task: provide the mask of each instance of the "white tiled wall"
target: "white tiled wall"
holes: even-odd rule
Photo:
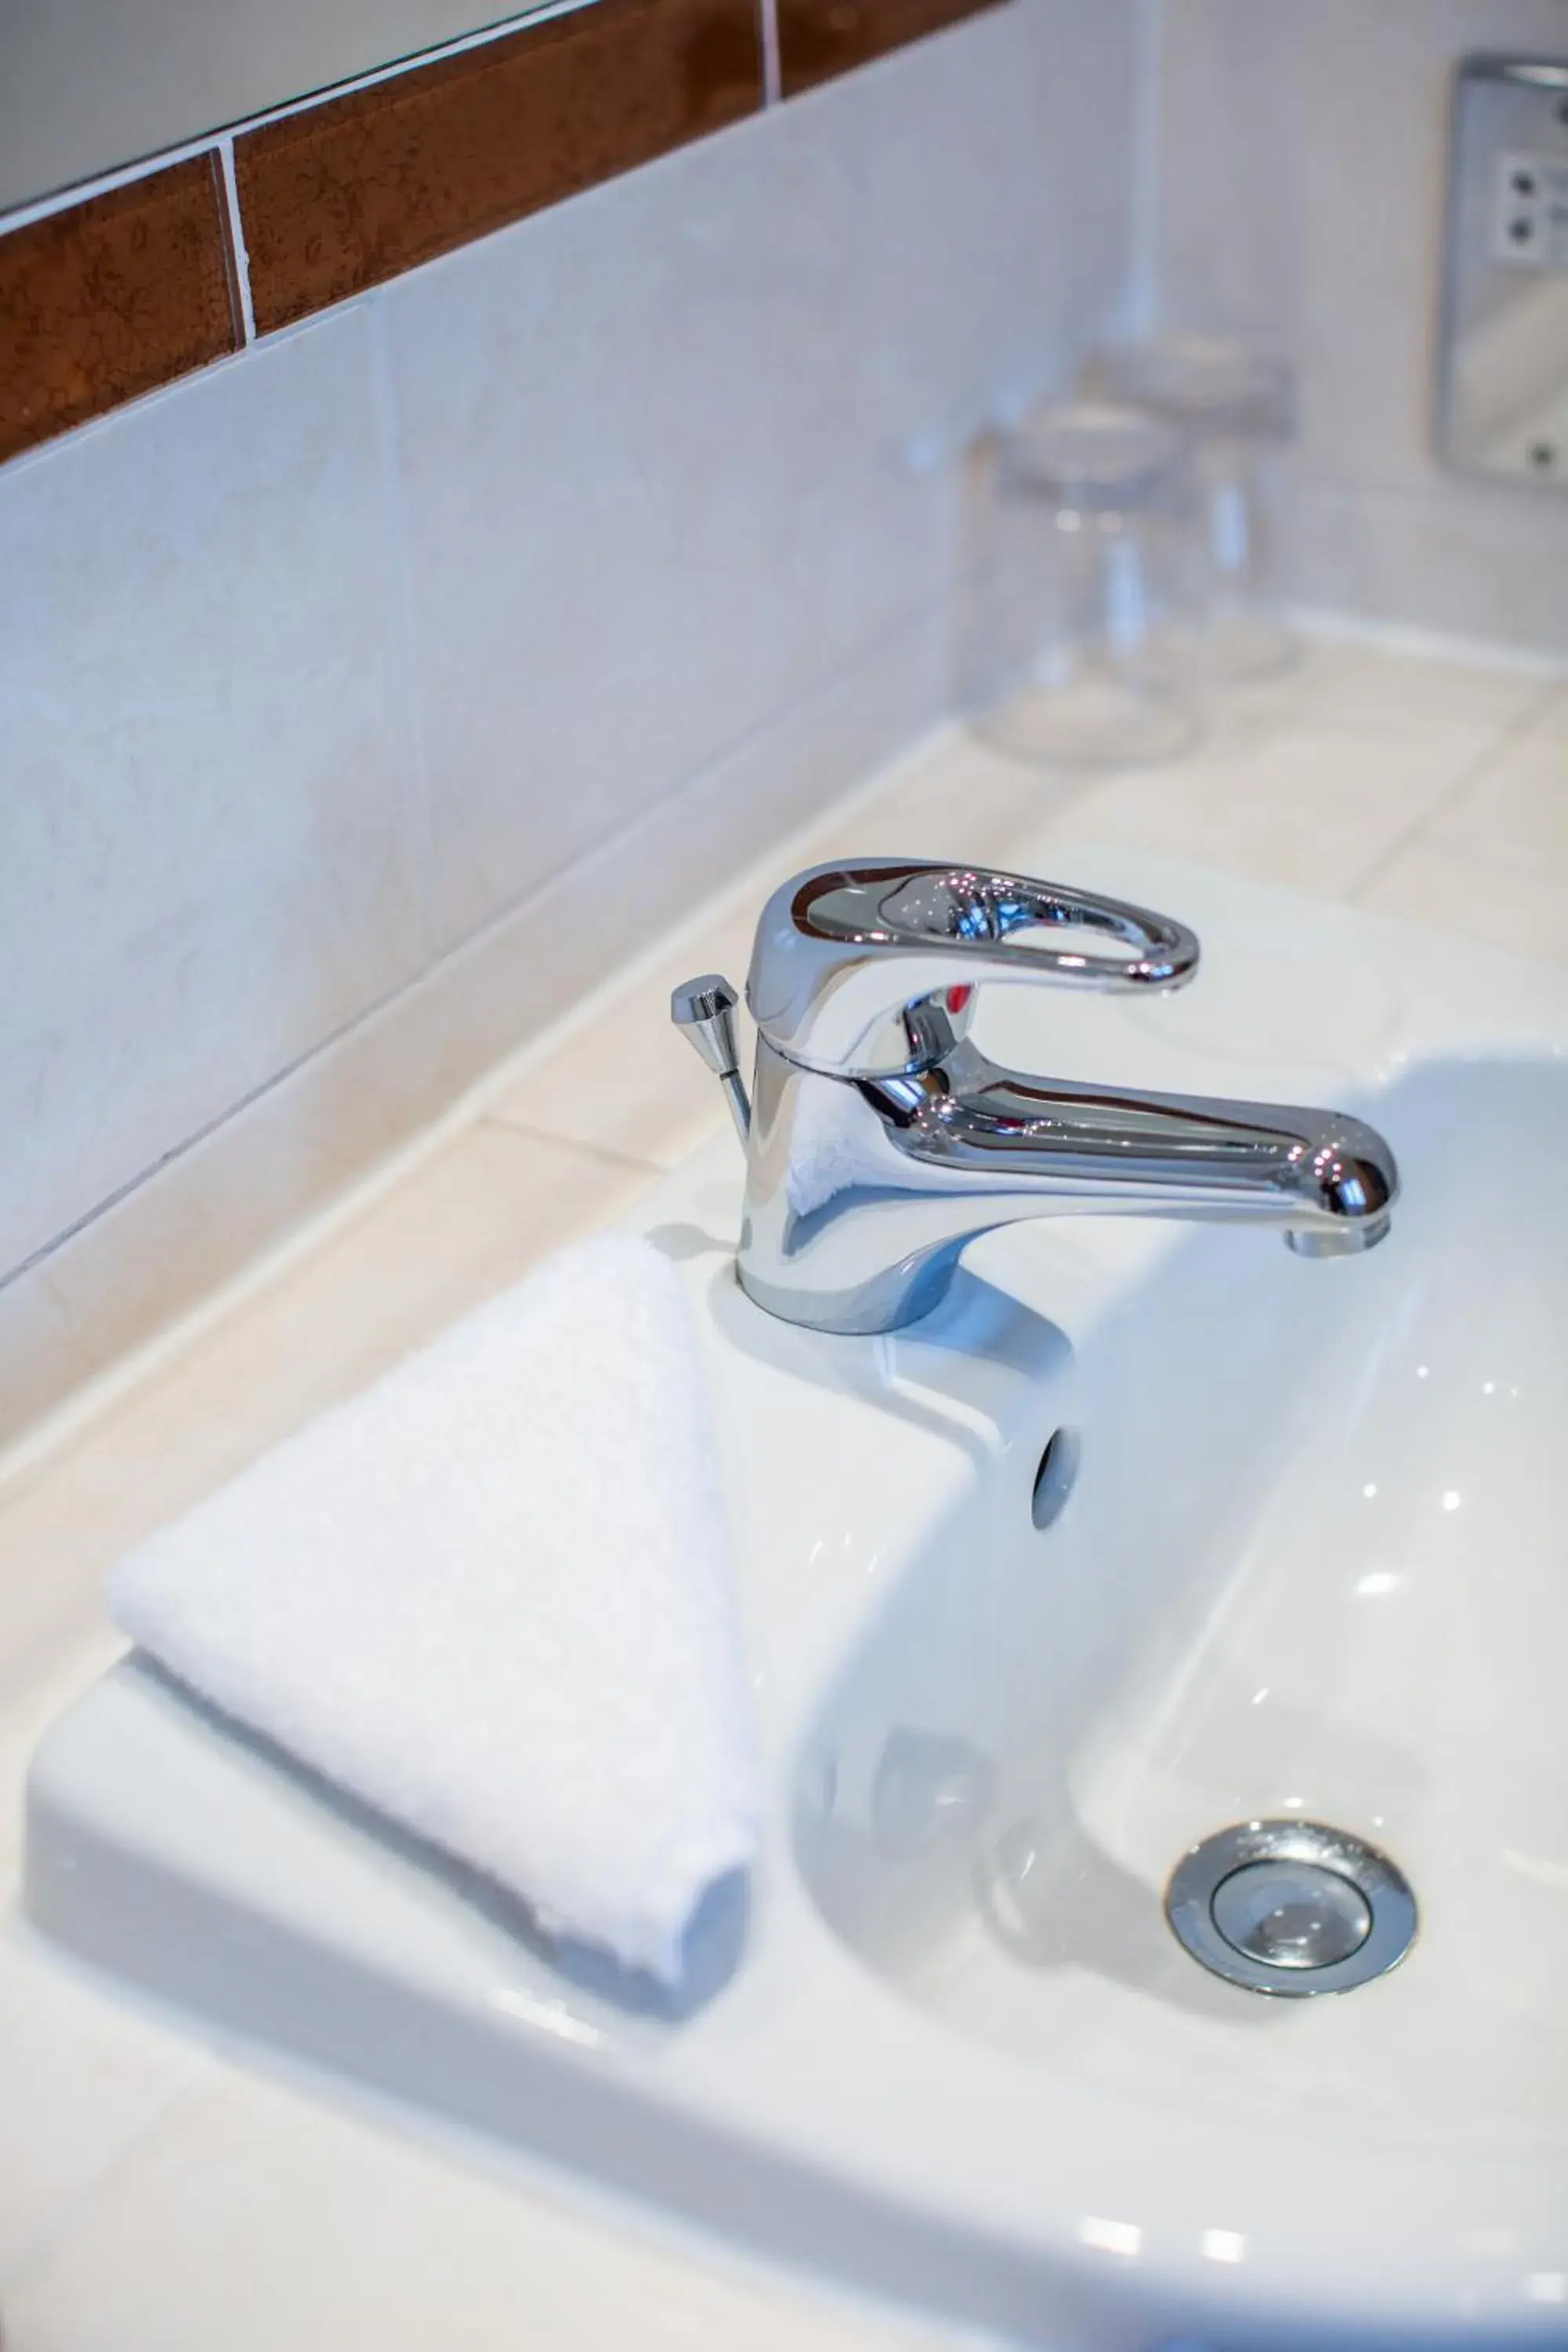
[[[1014,0],[1011,5],[480,243],[7,468],[0,478],[0,1123],[9,1141],[0,1220],[0,1435],[207,1286],[585,987],[638,936],[938,717],[946,704],[953,469],[929,456],[993,404],[1065,380],[1081,346],[1110,324],[1128,276],[1137,0]]]
[[[1440,280],[1447,95],[1453,63],[1468,50],[1519,48],[1568,58],[1568,0],[1160,0],[1154,244],[1148,278],[1163,320],[1242,330],[1296,355],[1303,376],[1302,444],[1292,488],[1289,543],[1289,584],[1300,602],[1484,639],[1568,652],[1568,496],[1465,481],[1441,471],[1432,452],[1433,360]]]
[[[2,648],[5,694],[0,920],[6,965],[0,1118],[8,1143],[0,1201],[0,1267],[25,1258],[417,971],[424,957],[416,766],[396,645],[396,591],[384,467],[374,415],[371,320],[350,309],[242,363],[195,381],[0,478],[0,572],[15,595]]]
[[[427,683],[426,729],[432,810],[431,900],[437,947],[460,940],[542,874],[572,862],[752,729],[773,722],[843,664],[931,612],[949,579],[952,467],[912,465],[913,447],[963,431],[1010,385],[1048,383],[1118,298],[1127,262],[1121,154],[1129,135],[1129,8],[1016,7],[822,91],[751,133],[697,148],[675,169],[607,185],[547,221],[401,279],[382,300],[402,442],[415,635]]]

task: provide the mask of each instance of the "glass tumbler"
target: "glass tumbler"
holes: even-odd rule
[[[1197,732],[1193,711],[1154,648],[1165,605],[1182,504],[1183,443],[1169,424],[1121,405],[1080,404],[1043,409],[994,448],[989,545],[972,594],[965,695],[978,732],[1011,754],[1037,764],[1078,766],[1158,761],[1180,753]]]
[[[1239,342],[1200,336],[1170,336],[1106,350],[1091,365],[1087,380],[1113,398],[1134,404],[1169,423],[1185,437],[1190,449],[1191,527],[1186,536],[1187,572],[1177,586],[1173,620],[1173,654],[1197,678],[1219,682],[1266,675],[1289,663],[1295,645],[1279,612],[1275,562],[1279,461],[1294,433],[1295,385],[1289,367]]]

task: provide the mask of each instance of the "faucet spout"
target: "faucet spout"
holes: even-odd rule
[[[1351,1247],[1365,1247],[1385,1234],[1398,1179],[1392,1155],[1383,1138],[1363,1122],[1334,1110],[1053,1082],[994,1066],[970,1044],[961,1042],[942,1066],[921,1075],[929,1090],[902,1135],[904,1149],[915,1162],[981,1171],[989,1181],[1006,1174],[1101,1213],[1119,1211],[1279,1223],[1290,1237],[1331,1242],[1353,1234]]]
[[[964,1040],[928,1068],[889,1079],[843,1081],[797,1068],[763,1041],[759,1045],[755,1107],[739,1277],[747,1293],[770,1311],[824,1330],[869,1332],[900,1328],[938,1304],[964,1245],[979,1234],[1005,1223],[1062,1214],[1126,1214],[1272,1225],[1310,1256],[1367,1249],[1385,1235],[1399,1182],[1392,1151],[1376,1131],[1351,1116],[1330,1110],[1064,1084],[1000,1067]]]

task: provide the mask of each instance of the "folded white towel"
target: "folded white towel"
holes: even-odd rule
[[[682,1935],[706,1886],[752,1855],[759,1806],[752,1719],[700,1363],[687,1306],[670,1265],[640,1238],[610,1235],[563,1252],[348,1402],[326,1413],[121,1561],[109,1580],[115,1622],[179,1678],[331,1780],[515,1890],[547,1930],[588,1941],[669,1981],[679,1976]]]

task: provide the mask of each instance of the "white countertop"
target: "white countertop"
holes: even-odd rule
[[[667,1028],[668,988],[689,971],[716,966],[742,977],[756,909],[770,885],[797,866],[849,852],[951,855],[1007,862],[1024,837],[1161,847],[1568,961],[1568,685],[1527,671],[1394,657],[1364,644],[1312,644],[1289,677],[1229,697],[1203,750],[1180,762],[1072,787],[1043,780],[953,735],[922,748],[790,843],[480,1088],[435,1129],[167,1340],[117,1372],[0,1469],[0,1864],[9,1878],[0,1951],[0,2321],[6,2352],[326,2352],[326,2348],[683,2347],[693,2352],[758,2352],[806,2340],[828,2352],[960,2340],[750,2265],[564,2176],[519,2172],[323,2083],[288,2079],[83,1979],[31,1937],[16,1912],[22,1771],[37,1732],[120,1650],[96,1599],[101,1571],[134,1538],[563,1242],[614,1215],[724,1121],[720,1091]]]

